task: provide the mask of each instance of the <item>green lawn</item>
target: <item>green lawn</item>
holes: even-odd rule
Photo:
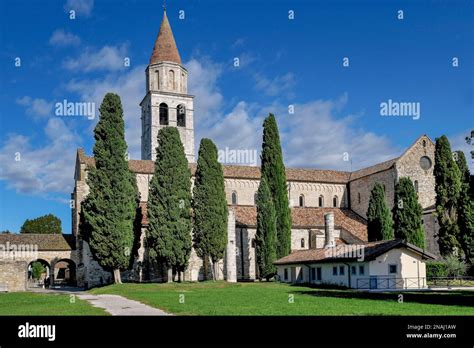
[[[91,290],[93,294],[117,294],[180,315],[474,315],[474,292],[465,291],[445,292],[403,293],[403,303],[398,303],[398,293],[369,293],[345,290],[320,289],[276,283],[247,283],[202,282],[198,283],[136,284],[113,285]],[[294,296],[294,302],[290,304],[291,296]]]
[[[109,315],[102,309],[91,306],[87,301],[83,301],[75,296],[73,304],[70,300],[70,295],[64,294],[43,294],[27,292],[18,292],[14,293],[0,293],[0,315],[22,315],[43,316],[66,315]]]

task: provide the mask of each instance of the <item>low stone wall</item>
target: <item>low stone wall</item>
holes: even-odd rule
[[[20,291],[25,291],[27,282],[27,267],[28,265],[26,261],[12,260],[0,260],[0,288],[6,287],[9,292]]]

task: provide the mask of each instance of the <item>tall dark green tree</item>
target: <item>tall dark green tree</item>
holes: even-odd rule
[[[441,255],[446,256],[451,255],[459,246],[458,239],[459,231],[457,206],[461,190],[461,174],[453,156],[449,142],[447,137],[443,135],[442,137],[436,139],[434,172],[435,180],[436,204],[436,213],[439,225],[438,242]]]
[[[273,263],[276,259],[276,250],[275,246],[276,232],[276,214],[270,190],[265,178],[262,178],[258,189],[256,202],[257,208],[257,220],[256,243],[256,260],[260,279],[265,278],[268,280],[276,274],[276,268]]]
[[[217,262],[224,257],[224,253],[227,245],[227,205],[222,165],[218,161],[218,153],[217,148],[213,142],[209,139],[203,138],[200,144],[193,194],[194,227],[193,231],[194,241],[194,246],[198,256],[202,258],[204,262],[204,275],[207,280],[208,261],[209,257],[212,262],[212,276],[215,281],[217,274]]]
[[[418,198],[411,179],[403,176],[395,186],[395,198],[393,210],[394,237],[400,239],[424,249],[425,243],[424,232],[422,218],[422,208],[418,201]]]
[[[34,219],[27,219],[23,224],[19,233],[49,234],[62,234],[61,221],[59,218],[52,214],[48,214]]]
[[[470,185],[470,173],[464,153],[461,151],[456,151],[456,163],[461,175],[461,186],[460,195],[457,206],[458,214],[459,236],[458,241],[464,253],[467,262],[472,264],[474,255],[474,192],[472,192]]]
[[[261,177],[266,180],[270,190],[276,213],[276,228],[277,232],[276,243],[276,250],[277,258],[283,257],[289,254],[291,250],[291,228],[292,224],[291,217],[291,210],[289,206],[285,167],[284,165],[277,122],[273,114],[271,114],[264,120],[263,127],[263,139],[261,159]]]
[[[372,189],[368,207],[367,216],[368,240],[370,241],[389,240],[394,238],[393,230],[393,226],[391,213],[386,203],[384,189],[380,183],[376,183]]]
[[[158,143],[154,174],[149,187],[149,195],[147,212],[149,224],[147,232],[147,244],[149,248],[149,255],[151,259],[163,264],[172,269],[174,274],[178,274],[178,281],[182,280],[181,276],[188,264],[192,246],[191,230],[192,226],[191,215],[191,176],[183,146],[177,128],[173,127],[164,127],[158,133]]]
[[[109,92],[105,97],[100,107],[100,118],[94,130],[95,143],[93,150],[95,161],[95,167],[90,170],[88,177],[90,192],[82,205],[81,227],[90,246],[93,256],[104,269],[113,271],[115,283],[121,283],[120,271],[129,268],[133,256],[132,251],[135,236],[134,223],[138,202],[138,191],[135,177],[129,169],[127,159],[127,146],[125,140],[123,113],[120,96]]]

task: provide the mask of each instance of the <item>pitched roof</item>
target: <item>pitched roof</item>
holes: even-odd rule
[[[375,173],[387,170],[393,167],[393,166],[397,161],[400,157],[397,157],[375,165],[355,171],[351,173],[349,181],[355,180]]]
[[[332,170],[307,169],[297,168],[286,168],[286,172],[287,180],[291,181],[314,182],[320,182],[346,184],[351,173]],[[260,180],[260,168],[252,166],[223,165],[224,178],[251,179],[256,180]],[[154,172],[154,161],[150,160],[129,160],[129,167],[134,173],[153,174]],[[80,148],[78,152],[79,161],[89,167],[95,167],[95,159],[85,155],[84,150]],[[195,175],[196,163],[189,163],[189,167],[192,175]]]
[[[363,255],[364,260],[365,261],[370,261],[392,249],[404,247],[421,255],[423,259],[435,259],[435,256],[413,245],[398,239],[397,240],[370,242],[357,245],[343,245],[330,248],[311,249],[294,251],[289,255],[282,258],[273,263],[277,265],[294,264],[321,263],[328,262],[355,261],[360,257],[356,255]],[[363,249],[363,254],[361,252],[357,253],[355,249],[348,249],[348,247],[355,248],[359,250]]]
[[[165,10],[164,13],[159,32],[155,42],[154,48],[150,60],[150,64],[158,63],[165,61],[173,62],[181,65],[181,60],[167,16]]]
[[[362,241],[367,241],[367,224],[365,220],[350,210],[341,208],[328,208],[306,207],[295,207],[291,209],[292,219],[292,224],[293,228],[299,228],[324,227],[324,215],[330,212],[334,212],[334,220],[335,226],[338,226],[349,232]],[[233,206],[235,213],[237,225],[252,227],[256,227],[256,218],[257,214],[255,206]]]
[[[75,237],[71,234],[29,234],[31,233],[19,234],[13,233],[9,234],[5,233],[0,233],[0,244],[5,245],[8,241],[10,245],[17,245],[21,244],[26,245],[37,245],[39,251],[44,250],[75,250]]]

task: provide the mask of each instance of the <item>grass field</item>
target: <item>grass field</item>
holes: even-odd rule
[[[201,282],[199,283],[136,284],[113,285],[91,290],[93,294],[116,294],[180,315],[338,315],[474,315],[474,292],[465,291],[445,292],[403,293],[403,303],[399,303],[398,293],[370,293],[345,290],[320,289],[276,283],[247,283]]]
[[[22,315],[43,316],[66,315],[109,315],[104,310],[92,306],[86,301],[81,300],[76,297],[74,299],[74,303],[70,303],[70,296],[65,294],[42,294],[27,292],[19,292],[15,293],[8,293],[0,294],[0,315]]]

